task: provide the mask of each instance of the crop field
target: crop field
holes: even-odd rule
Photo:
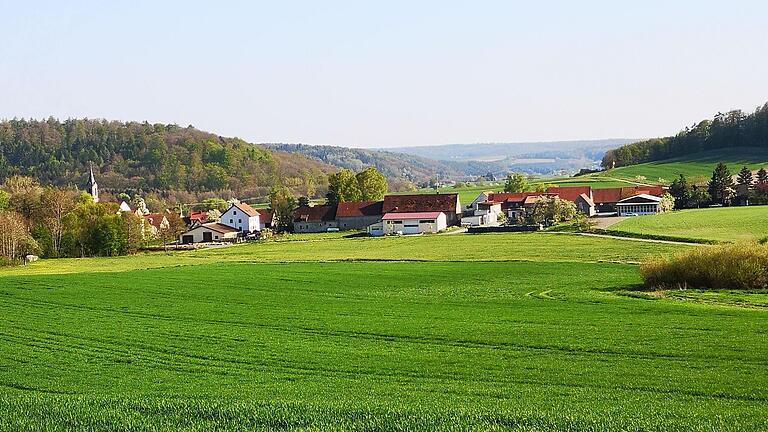
[[[715,167],[720,162],[725,162],[735,176],[743,166],[747,166],[754,171],[762,167],[768,168],[768,150],[761,148],[733,148],[704,152],[683,157],[616,168],[593,176],[593,178],[608,177],[620,179],[634,180],[639,176],[645,177],[647,182],[663,184],[668,184],[681,174],[696,182],[704,182],[710,178]]]
[[[628,218],[611,226],[611,230],[640,234],[662,235],[695,239],[713,240],[726,242],[753,241],[768,237],[768,206],[750,206],[683,210],[655,215]]]
[[[558,234],[449,235],[375,239],[297,236],[293,239],[199,251],[98,259],[45,261],[0,272],[0,430],[214,431],[219,430],[383,430],[759,431],[768,429],[768,337],[768,293],[715,293],[669,296],[635,291],[641,280],[633,263],[647,256],[700,247]]]

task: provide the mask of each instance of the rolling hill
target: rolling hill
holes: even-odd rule
[[[669,159],[619,167],[595,174],[582,177],[586,178],[610,178],[639,181],[651,183],[668,184],[681,174],[686,176],[695,183],[704,183],[710,177],[715,166],[720,162],[726,163],[734,175],[745,165],[753,170],[768,166],[768,149],[753,147],[740,147],[712,150]]]

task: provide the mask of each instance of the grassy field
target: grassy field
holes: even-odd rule
[[[649,216],[641,216],[626,219],[610,227],[611,230],[622,231],[631,233],[659,235],[730,242],[739,241],[755,241],[768,236],[768,206],[752,206],[750,207],[738,207],[716,208],[684,210]]]
[[[690,155],[684,157],[617,168],[590,177],[597,178],[609,178],[634,180],[639,176],[645,177],[647,182],[663,184],[668,184],[678,176],[682,174],[697,182],[703,182],[710,178],[714,167],[720,162],[726,162],[734,176],[744,166],[748,166],[752,171],[764,167],[768,168],[768,150],[761,148],[734,148],[711,151]]]
[[[749,294],[749,307],[743,307],[745,293],[727,293],[723,303],[716,297],[630,296],[640,279],[633,263],[650,254],[669,253],[694,247],[572,235],[536,234],[452,235],[375,239],[326,238],[314,241],[303,235],[290,240],[191,252],[106,259],[48,261],[0,272],[0,430],[210,431],[215,430],[382,430],[755,431],[767,429],[768,378],[767,293]]]

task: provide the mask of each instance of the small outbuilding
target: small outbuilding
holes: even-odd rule
[[[447,218],[445,212],[415,212],[411,213],[387,213],[382,218],[380,230],[373,226],[369,227],[369,234],[374,235],[409,234],[436,233],[447,229]]]
[[[239,230],[229,226],[214,222],[199,225],[182,234],[180,237],[180,243],[184,244],[208,242],[228,242],[237,241]]]

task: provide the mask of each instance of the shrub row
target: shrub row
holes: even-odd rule
[[[590,231],[593,233],[598,234],[609,235],[619,237],[642,239],[655,240],[669,241],[699,244],[719,244],[720,242],[713,240],[693,238],[661,235],[638,233],[606,229],[595,228]]]
[[[738,243],[696,248],[670,257],[657,258],[644,262],[639,269],[647,288],[686,288],[709,289],[762,289],[768,287],[768,247],[754,243]]]

